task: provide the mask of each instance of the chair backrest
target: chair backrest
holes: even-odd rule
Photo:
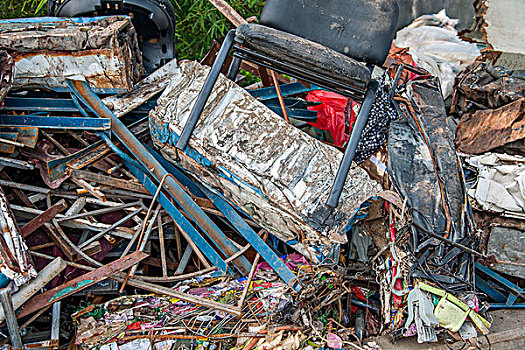
[[[397,0],[267,0],[262,12],[260,19],[261,24],[305,38],[330,48],[356,60],[377,65],[382,65],[387,57],[395,32],[399,12]]]

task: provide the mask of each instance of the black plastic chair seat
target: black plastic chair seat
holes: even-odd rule
[[[243,47],[265,55],[291,65],[300,67],[316,73],[322,76],[329,77],[342,83],[361,89],[366,89],[371,78],[371,73],[364,63],[359,62],[336,51],[314,42],[285,32],[261,25],[253,24],[245,24],[238,27],[236,31],[236,41]]]

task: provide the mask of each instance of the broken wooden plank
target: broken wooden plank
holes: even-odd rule
[[[148,254],[141,252],[135,252],[127,256],[119,259],[67,282],[44,293],[36,296],[23,305],[21,311],[17,314],[17,318],[20,318],[30,314],[40,309],[56,302],[76,293],[113,275],[130,267],[146,258]]]

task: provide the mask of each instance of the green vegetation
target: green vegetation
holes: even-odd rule
[[[208,52],[214,39],[221,43],[227,32],[233,27],[228,20],[207,0],[172,0],[177,17],[177,28],[176,32],[177,52],[177,58],[201,59]],[[245,18],[253,16],[259,16],[265,1],[263,0],[229,0],[228,3]]]
[[[0,18],[4,19],[7,18],[14,18],[25,17],[42,16],[46,14],[46,0],[0,0]]]
[[[232,26],[228,20],[207,0],[171,0],[174,6],[177,19],[176,37],[177,49],[177,57],[180,59],[201,59],[209,50],[214,40],[221,42],[228,31]],[[46,0],[0,0],[1,5],[0,14],[1,18],[8,18],[41,16],[46,15]],[[264,4],[265,0],[229,0],[228,3],[244,17],[258,16]]]

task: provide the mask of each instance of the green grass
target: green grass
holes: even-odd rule
[[[213,39],[221,43],[227,32],[233,27],[229,21],[207,0],[171,0],[176,13],[177,21],[176,35],[177,57],[180,59],[194,59],[199,60],[208,52],[211,47]],[[1,5],[0,14],[1,18],[33,17],[46,15],[46,0],[0,0]],[[245,18],[259,15],[264,5],[265,0],[228,0],[228,3]]]

